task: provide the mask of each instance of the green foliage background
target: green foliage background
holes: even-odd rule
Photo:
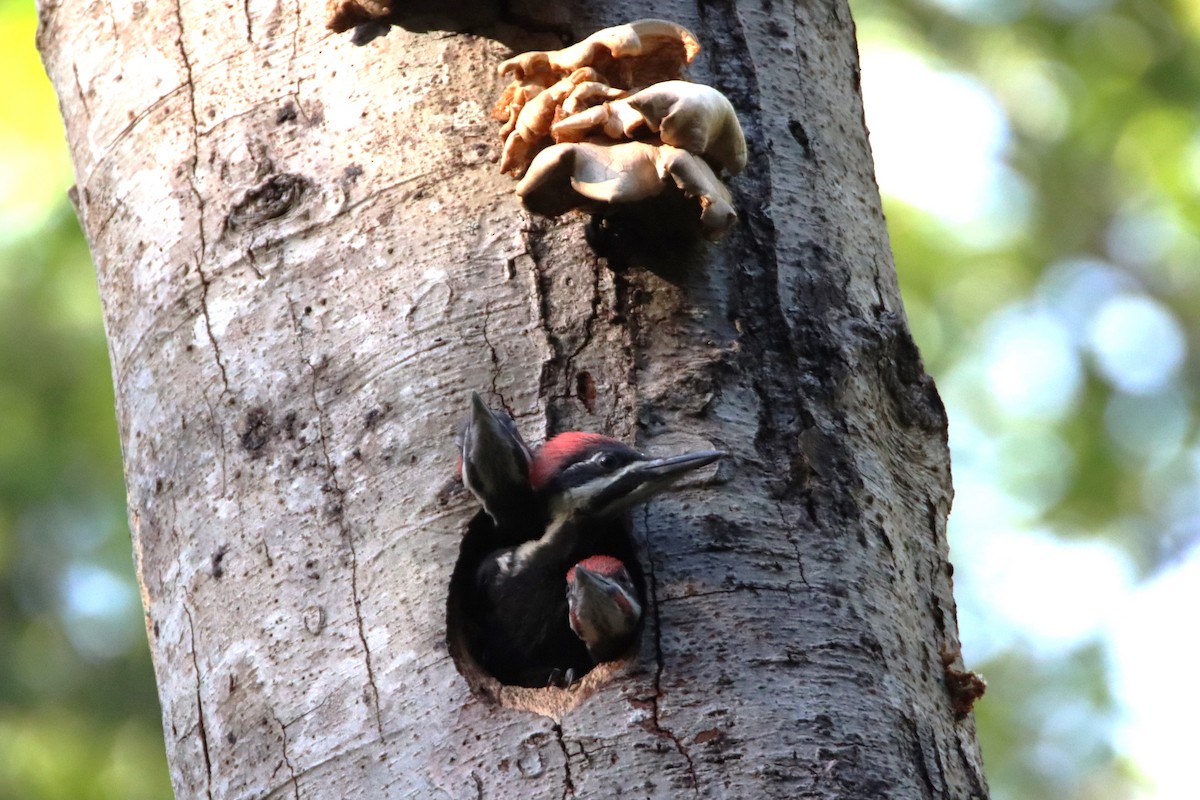
[[[1001,107],[1009,128],[1001,156],[1020,191],[988,221],[964,228],[893,198],[884,198],[907,306],[927,363],[947,398],[954,429],[975,432],[963,445],[955,438],[956,475],[986,460],[985,478],[1024,510],[1020,521],[1060,537],[1103,541],[1126,553],[1142,580],[1189,549],[1196,540],[1196,493],[1194,356],[1181,363],[1168,386],[1133,393],[1082,344],[1075,349],[1080,382],[1065,413],[1011,414],[984,380],[990,326],[1007,311],[1037,309],[1053,301],[1070,264],[1101,264],[1101,273],[1167,309],[1193,352],[1200,332],[1200,131],[1200,4],[1186,0],[900,0],[854,2],[865,54],[876,47],[905,48],[939,70],[971,76]],[[85,244],[64,194],[72,179],[55,103],[32,44],[36,18],[31,2],[0,1],[0,191],[0,798],[158,798],[170,796],[158,710],[131,561],[110,379],[98,298]],[[988,675],[992,687],[977,711],[990,782],[996,798],[1124,798],[1148,787],[1136,764],[1120,757],[1110,741],[1116,711],[1104,643],[1098,638],[1050,656],[1011,640],[972,666]],[[1003,598],[962,599],[965,637],[971,639],[972,603],[1003,603]],[[1116,422],[1138,420],[1132,439]],[[978,440],[1003,445],[980,456]]]
[[[110,374],[95,281],[86,246],[64,192],[73,180],[56,103],[33,45],[36,16],[32,3],[0,2],[0,156],[0,798],[56,800],[170,798],[159,712],[132,566]]]

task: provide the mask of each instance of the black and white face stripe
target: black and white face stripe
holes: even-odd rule
[[[644,501],[667,487],[688,472],[713,462],[724,454],[717,451],[704,451],[657,459],[651,459],[624,445],[609,443],[584,450],[563,469],[548,489],[557,492],[558,514],[581,513],[600,515],[616,512]]]
[[[618,443],[606,443],[593,445],[583,450],[564,467],[549,487],[553,491],[562,491],[576,489],[598,480],[612,476],[632,463],[646,460],[644,456],[632,448]]]

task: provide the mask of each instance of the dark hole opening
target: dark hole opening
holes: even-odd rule
[[[555,561],[538,588],[516,594],[505,609],[520,608],[516,614],[501,615],[488,601],[480,581],[481,565],[498,551],[517,546],[527,537],[499,529],[482,509],[470,520],[461,543],[459,557],[451,577],[447,602],[447,644],[457,667],[475,693],[489,694],[488,678],[506,686],[568,688],[568,678],[577,681],[597,666],[585,645],[570,628],[566,595],[568,568],[589,555],[602,554],[619,558],[628,570],[643,612],[627,643],[612,660],[618,661],[636,651],[644,625],[647,607],[645,578],[627,516],[581,523],[578,545],[564,558]],[[534,654],[516,645],[525,636],[543,643]]]

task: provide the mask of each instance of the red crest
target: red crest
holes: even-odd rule
[[[579,562],[576,566],[581,566],[590,571],[612,578],[616,577],[625,571],[624,564],[617,558],[606,555],[593,555]],[[574,582],[574,566],[567,571],[567,582]]]
[[[598,434],[579,432],[566,432],[558,435],[544,443],[534,455],[530,470],[530,480],[532,488],[536,491],[544,487],[556,473],[574,456],[591,446],[616,442],[612,438]]]

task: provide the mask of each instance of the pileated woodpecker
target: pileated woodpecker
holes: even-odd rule
[[[637,587],[624,564],[611,556],[598,555],[582,560],[567,572],[567,593],[570,627],[586,646],[593,661],[598,663],[615,659],[630,648],[642,614],[642,608]]]
[[[680,477],[725,455],[711,450],[653,460],[621,442],[601,435],[575,432],[560,434],[544,444],[528,463],[528,486],[518,486],[512,467],[521,460],[510,442],[500,445],[499,465],[477,463],[490,455],[495,442],[520,435],[473,398],[472,420],[463,438],[463,474],[476,496],[494,518],[501,519],[492,551],[465,541],[459,569],[473,569],[464,604],[471,621],[466,635],[473,655],[487,671],[503,683],[538,687],[587,673],[599,658],[617,656],[631,642],[643,604],[641,572],[625,511],[669,487]],[[607,556],[625,566],[629,580],[608,601],[576,588],[577,611],[582,611],[580,634],[572,625],[567,593],[569,569],[594,556]],[[639,613],[612,626],[610,608],[595,603],[620,603],[618,595],[635,600]],[[517,498],[509,503],[504,486],[511,488]],[[484,447],[482,430],[496,441]],[[581,581],[577,567],[573,582]]]

